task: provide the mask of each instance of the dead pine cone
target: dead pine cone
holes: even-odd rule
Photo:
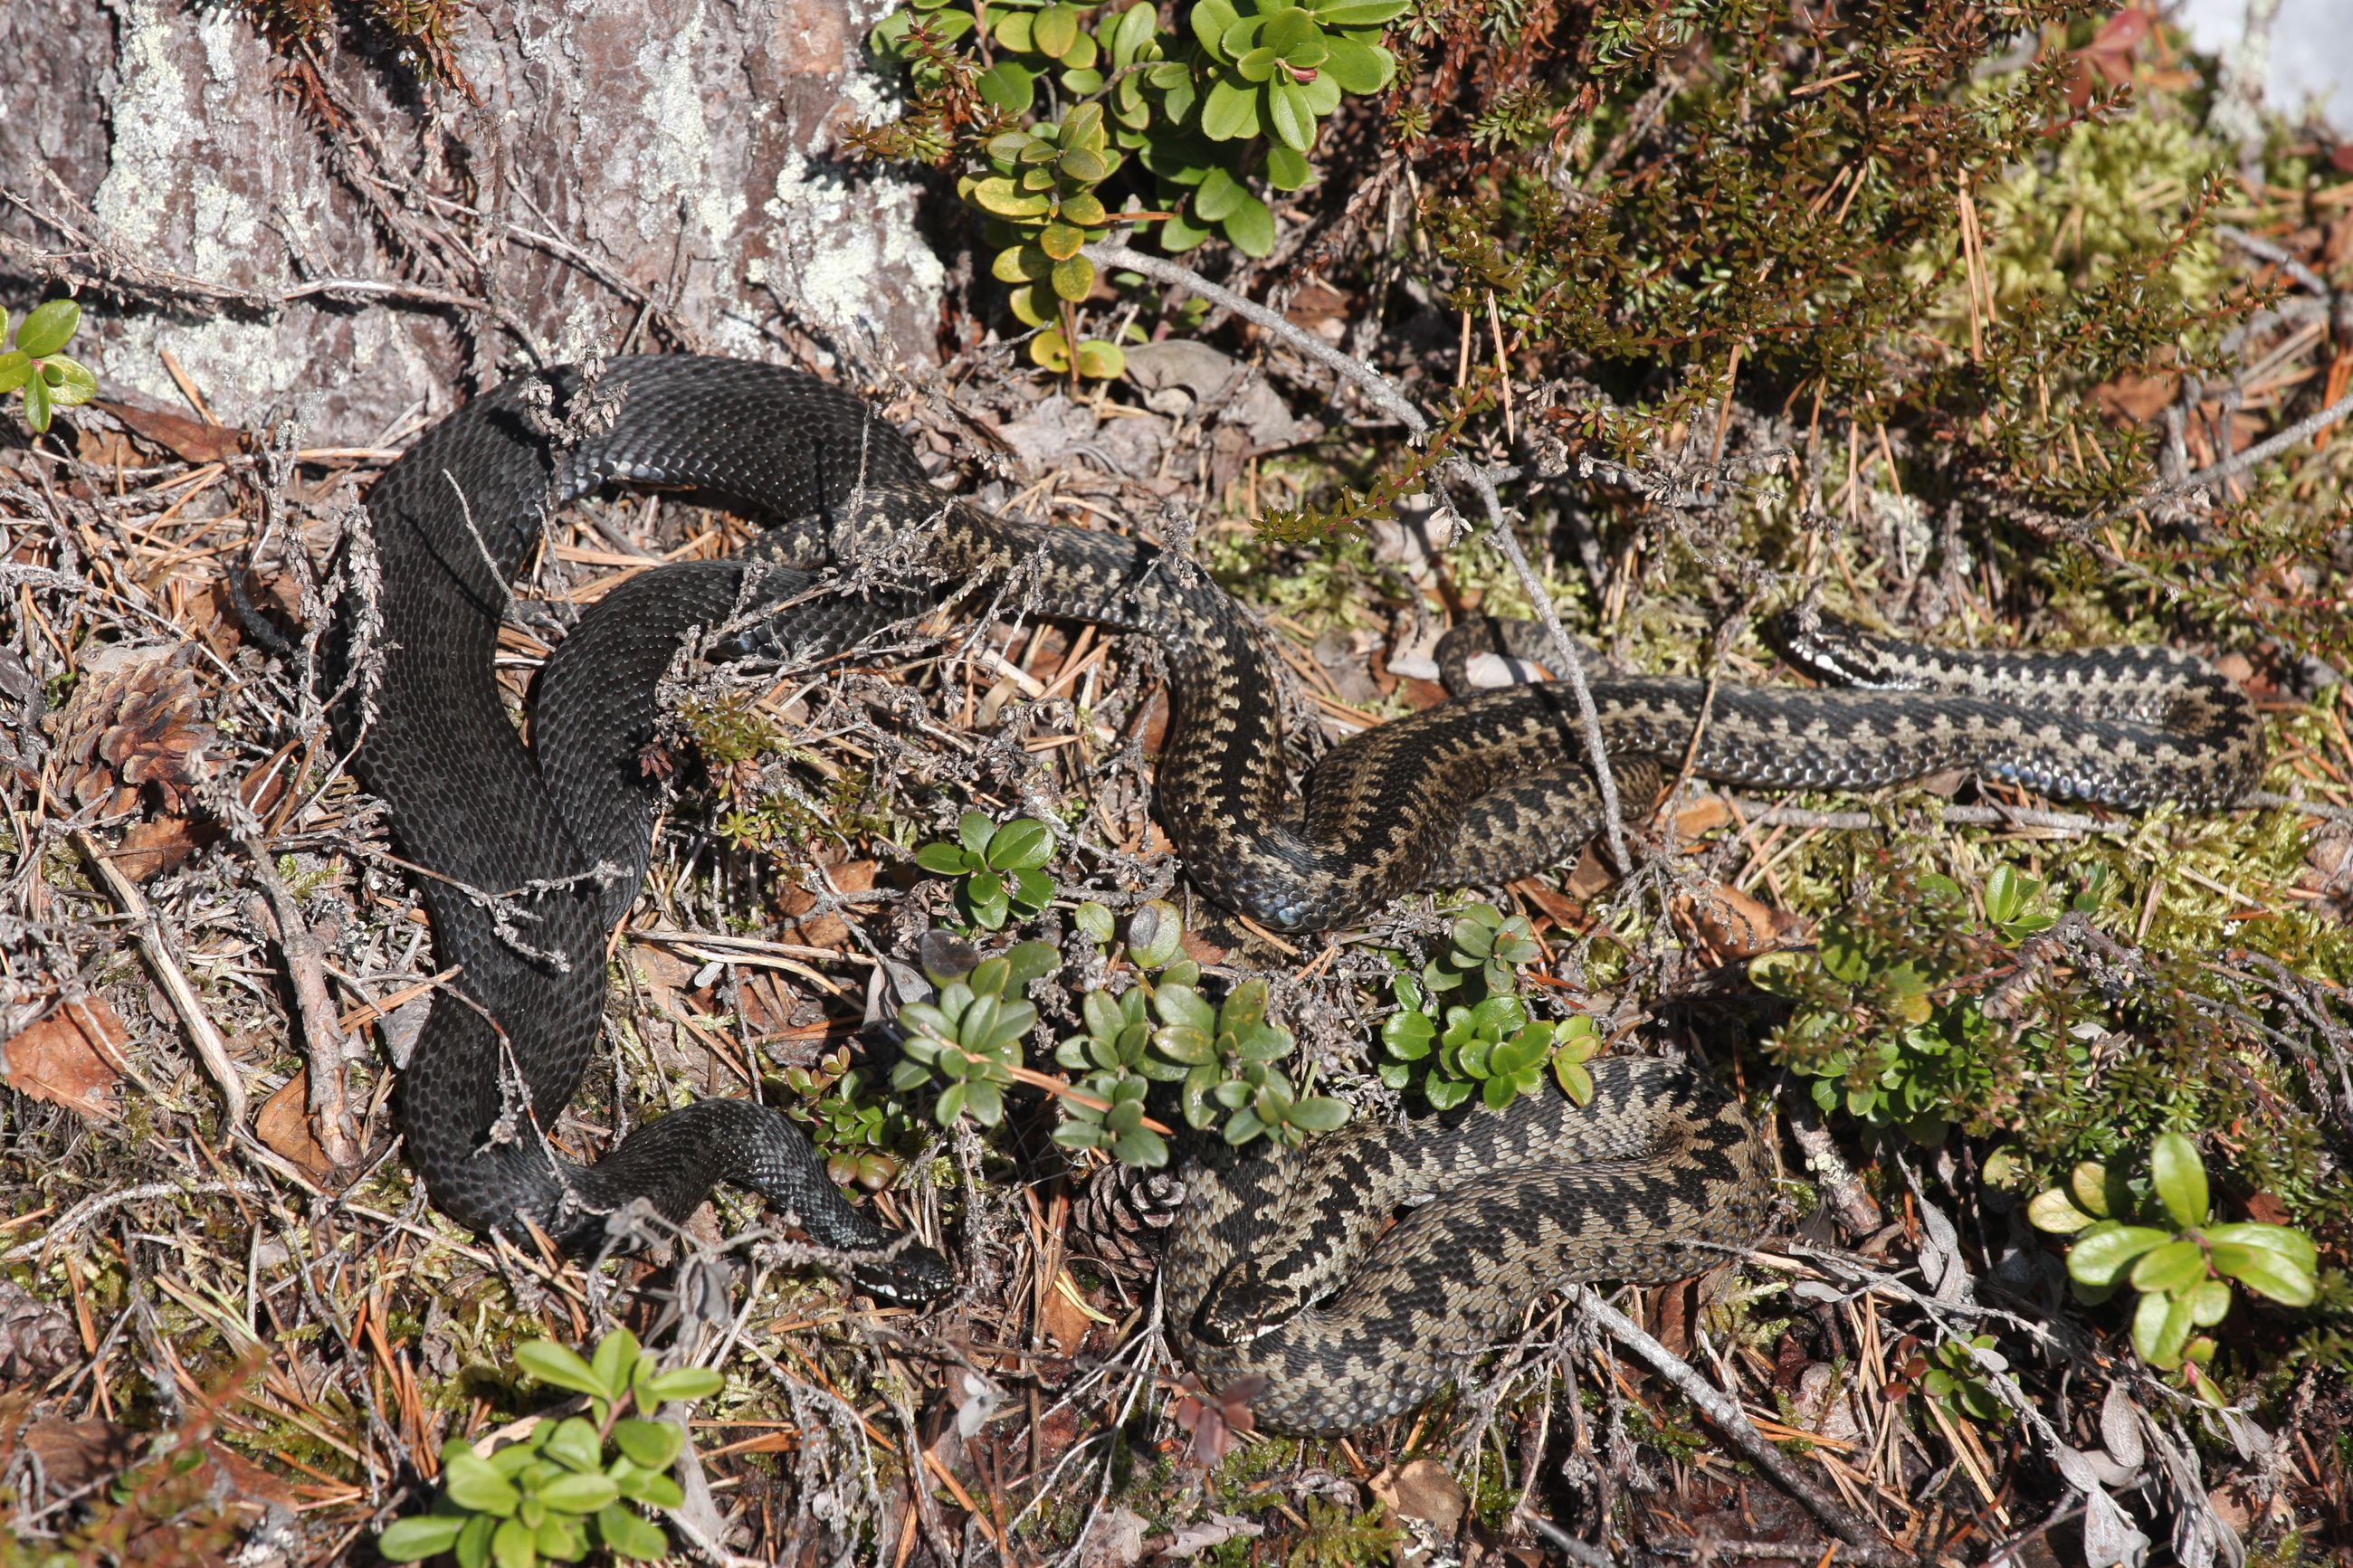
[[[1112,1163],[1098,1170],[1080,1192],[1071,1210],[1070,1227],[1071,1251],[1126,1278],[1134,1279],[1151,1271],[1165,1231],[1174,1223],[1186,1194],[1182,1178],[1168,1172]]]
[[[0,1279],[0,1391],[21,1386],[37,1386],[79,1361],[83,1352],[79,1336],[69,1315],[58,1306],[38,1300],[11,1282]]]

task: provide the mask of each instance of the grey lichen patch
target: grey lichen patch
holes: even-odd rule
[[[706,22],[704,7],[697,3],[670,31],[648,37],[635,62],[648,85],[644,102],[651,136],[647,159],[649,178],[637,216],[638,233],[648,241],[667,240],[674,234],[682,205],[712,244],[723,247],[735,233],[749,203],[741,190],[717,174],[722,161],[714,145],[714,129],[705,116],[702,58]]]
[[[241,161],[206,155],[227,133],[246,127],[254,107],[237,100],[241,54],[255,46],[237,18],[225,11],[169,14],[153,0],[130,0],[125,8],[109,170],[91,202],[105,239],[121,251],[212,281],[249,289],[283,276],[283,256],[251,198],[224,178],[223,169],[241,166]],[[158,356],[167,347],[200,385],[239,392],[232,403],[250,399],[256,376],[270,377],[277,331],[269,322],[217,318],[198,323],[126,314],[90,342],[94,366],[107,383],[176,404],[179,394]]]
[[[946,274],[917,230],[913,187],[895,179],[874,177],[852,184],[837,165],[796,153],[787,155],[776,176],[775,194],[764,205],[774,259],[767,264],[777,289],[816,324],[860,347],[875,345],[877,278],[903,279],[899,298],[888,302],[902,320],[930,320],[935,315]]]
[[[190,110],[186,84],[175,52],[173,25],[163,18],[153,0],[130,0],[124,11],[120,58],[120,85],[114,96],[111,165],[93,203],[106,239],[135,253],[161,243],[167,204],[186,150],[203,140],[203,128]],[[199,28],[234,26],[225,14],[196,23]]]

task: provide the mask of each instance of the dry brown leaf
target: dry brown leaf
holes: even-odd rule
[[[1694,802],[1676,814],[1675,822],[1678,834],[1686,840],[1694,839],[1710,831],[1733,824],[1736,820],[1730,803],[1720,795],[1707,795]]]
[[[1711,961],[1719,963],[1740,961],[1800,942],[1810,931],[1807,921],[1788,911],[1773,909],[1731,885],[1715,884],[1694,895],[1679,898],[1673,909],[1678,921]]]
[[[118,1015],[101,997],[87,996],[60,1005],[45,1018],[0,1045],[0,1081],[27,1096],[62,1106],[90,1119],[112,1121],[119,1115],[112,1100],[121,1075],[117,1061],[130,1034]]]
[[[1352,296],[1320,279],[1311,279],[1299,289],[1284,315],[1293,323],[1305,328],[1336,347],[1353,317]]]
[[[2102,85],[2112,89],[2130,82],[2139,46],[2149,37],[2153,26],[2151,16],[2137,5],[2126,6],[2109,18],[2087,46],[2073,53],[2067,88],[2069,101],[2076,110],[2084,107]]]
[[[1419,1520],[1434,1527],[1441,1537],[1452,1537],[1467,1511],[1467,1494],[1460,1483],[1436,1460],[1419,1458],[1395,1470],[1386,1468],[1372,1476],[1369,1484],[1375,1497],[1401,1517]]]
[[[649,1001],[656,1012],[675,1011],[679,998],[693,991],[693,979],[702,966],[700,961],[691,961],[665,948],[643,944],[635,949],[632,960],[639,983],[647,989]]]
[[[118,847],[105,856],[131,882],[142,883],[178,868],[202,844],[220,837],[217,828],[197,826],[183,816],[167,815],[135,822],[126,829]]]
[[[2244,1205],[2249,1219],[2254,1223],[2279,1226],[2292,1224],[2293,1214],[2278,1197],[2267,1191],[2259,1190],[2249,1196]]]
[[[1075,1354],[1089,1332],[1097,1325],[1059,1284],[1046,1291],[1040,1315],[1040,1326],[1064,1354]],[[1060,1279],[1064,1282],[1071,1282],[1066,1271]]]
[[[806,921],[785,932],[786,939],[815,947],[839,949],[849,945],[849,929],[839,916],[826,913]],[[871,860],[852,860],[825,867],[835,887],[844,894],[870,891],[873,888],[880,863]],[[795,916],[803,915],[818,905],[818,896],[798,888],[788,890],[783,898],[784,913]]]
[[[152,1435],[104,1418],[75,1421],[50,1416],[33,1422],[23,1433],[24,1447],[41,1461],[45,1478],[53,1495],[79,1490],[137,1466],[150,1455]],[[212,1496],[237,1504],[240,1513],[257,1517],[263,1504],[291,1510],[303,1501],[280,1477],[209,1441],[196,1450],[202,1457],[200,1482]]]
[[[307,1114],[308,1071],[298,1071],[291,1079],[264,1100],[255,1119],[255,1134],[269,1147],[316,1180],[322,1183],[336,1173],[336,1166],[314,1138]]]
[[[1690,1354],[1692,1342],[1690,1328],[1692,1310],[1696,1304],[1694,1281],[1683,1281],[1663,1286],[1652,1295],[1649,1327],[1653,1335],[1672,1352],[1680,1356]]]
[[[1588,844],[1564,883],[1567,892],[1579,900],[1588,900],[1610,885],[1616,877],[1603,854],[1595,845]]]
[[[50,1491],[58,1494],[79,1490],[130,1467],[142,1456],[138,1434],[130,1428],[100,1418],[76,1422],[52,1416],[33,1422],[21,1436],[26,1451],[38,1459]]]
[[[128,437],[118,431],[82,426],[74,430],[76,455],[82,462],[101,468],[144,468],[148,459]]]
[[[1509,885],[1510,891],[1533,905],[1554,927],[1569,931],[1583,929],[1584,905],[1537,878],[1523,879]]]
[[[172,411],[100,399],[93,403],[135,434],[187,462],[201,464],[218,462],[243,453],[247,442],[241,430],[209,424]]]
[[[1215,943],[1196,931],[1187,928],[1179,932],[1180,945],[1185,956],[1206,967],[1212,967],[1225,963],[1229,955],[1229,950]]]

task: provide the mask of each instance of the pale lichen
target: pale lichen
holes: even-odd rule
[[[733,237],[748,204],[741,190],[714,174],[720,161],[713,144],[713,129],[705,117],[701,58],[706,25],[705,10],[699,3],[680,17],[673,27],[648,37],[635,62],[648,85],[644,102],[650,136],[648,174],[636,219],[639,236],[649,241],[668,240],[673,233],[682,208],[691,214],[711,244],[724,252]]]

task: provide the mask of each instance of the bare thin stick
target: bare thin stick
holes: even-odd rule
[[[1135,251],[1119,243],[1097,243],[1085,251],[1098,265],[1124,268],[1164,284],[1180,286],[1283,339],[1287,344],[1358,387],[1379,407],[1419,436],[1427,433],[1430,426],[1419,408],[1380,373],[1293,324],[1281,314],[1208,279],[1180,263]]]
[[[2184,490],[2211,488],[2265,461],[2326,428],[2353,416],[2353,393],[2260,443],[2189,476],[2179,488]]]
[[[2232,225],[2223,224],[2216,226],[2216,234],[2260,258],[2274,263],[2302,286],[2325,300],[2333,299],[2333,292],[2326,281],[2283,247],[2251,234]]]
[[[0,1263],[13,1263],[33,1257],[67,1237],[96,1215],[126,1205],[167,1197],[210,1195],[233,1192],[252,1192],[252,1186],[241,1182],[214,1181],[200,1182],[167,1181],[132,1186],[84,1199],[47,1226],[37,1237],[0,1254]]]
[[[2327,820],[2342,822],[2353,821],[2353,809],[2330,804],[2268,791],[2253,791],[2240,798],[2239,805],[2249,808],[2294,810]]]
[[[1623,1345],[1667,1380],[1738,1447],[1741,1453],[1852,1550],[1852,1560],[1879,1568],[1908,1568],[1916,1559],[1884,1545],[1881,1533],[1818,1486],[1754,1426],[1736,1401],[1703,1378],[1696,1370],[1608,1303],[1589,1286],[1579,1289],[1579,1303]]]
[[[1468,486],[1479,497],[1496,546],[1509,562],[1555,647],[1557,673],[1570,689],[1602,804],[1605,838],[1614,863],[1621,872],[1631,871],[1632,862],[1624,841],[1620,798],[1595,705],[1576,645],[1568,637],[1549,595],[1506,520],[1492,475],[1455,456],[1438,466],[1441,476]],[[1393,383],[1371,366],[1330,346],[1277,312],[1208,279],[1181,264],[1108,242],[1087,247],[1087,254],[1100,265],[1124,268],[1165,284],[1185,288],[1263,329],[1364,392],[1372,402],[1403,424],[1418,438],[1430,434],[1430,421]]]
[[[2257,444],[2175,482],[2160,482],[2129,499],[2116,503],[2091,520],[2095,524],[2133,510],[2205,490],[2211,490],[2267,461],[2321,431],[2353,416],[2353,393]]]
[[[86,833],[76,832],[72,841],[126,915],[138,926],[140,948],[183,1023],[198,1057],[223,1093],[227,1128],[241,1131],[248,1102],[241,1078],[228,1056],[225,1043],[164,939],[160,921],[142,894]]]
[[[343,1027],[326,981],[327,944],[307,926],[293,898],[259,843],[245,840],[265,893],[248,898],[242,906],[247,918],[278,942],[287,965],[307,1069],[306,1110],[321,1149],[332,1164],[343,1171],[356,1167],[363,1153],[347,1086],[347,1068],[364,1055]]]

